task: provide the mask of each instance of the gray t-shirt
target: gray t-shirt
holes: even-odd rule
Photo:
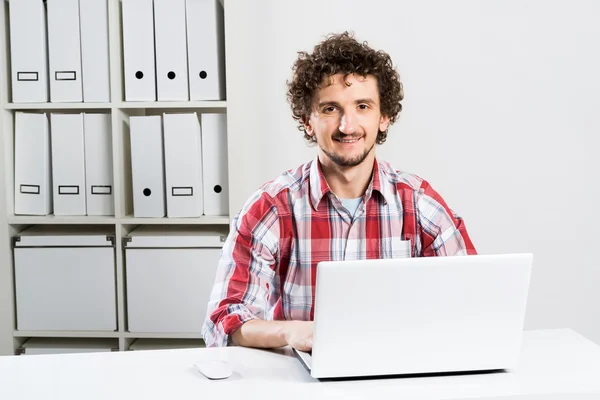
[[[356,212],[356,211],[362,200],[362,196],[358,198],[354,199],[341,199],[341,201],[343,205],[350,213],[353,218]]]

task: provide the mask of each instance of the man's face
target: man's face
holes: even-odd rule
[[[379,130],[386,131],[390,119],[380,113],[380,101],[376,78],[370,75],[365,78],[359,75],[348,75],[345,81],[342,73],[325,78],[315,96],[315,104],[308,121],[305,125],[308,134],[315,137],[320,151],[326,157],[320,157],[322,162],[328,159],[339,166],[346,167],[352,167],[360,164],[373,152]]]

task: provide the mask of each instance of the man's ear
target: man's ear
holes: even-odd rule
[[[313,136],[313,134],[314,134],[312,125],[311,125],[309,117],[304,117],[303,120],[304,127],[306,132],[309,136]]]
[[[380,120],[379,130],[382,132],[385,132],[388,128],[389,127],[390,119],[387,115],[382,114]]]

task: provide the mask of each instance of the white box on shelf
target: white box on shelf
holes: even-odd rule
[[[82,338],[58,338],[36,337],[28,340],[20,346],[20,353],[24,355],[68,354],[73,353],[89,353],[117,351],[119,347],[118,344],[118,339]]]
[[[131,155],[131,164],[133,199],[134,217],[165,217],[165,206],[164,160],[163,155],[163,141],[162,120],[161,116],[131,116],[130,121]]]
[[[17,330],[29,331],[115,331],[117,327],[116,311],[115,268],[115,252],[114,233],[106,227],[79,227],[39,225],[34,226],[19,233],[13,238]]]
[[[114,215],[113,168],[111,126],[111,114],[98,114],[84,113],[84,129],[86,200],[87,215],[105,215],[109,216]]]
[[[80,0],[81,45],[82,69],[83,102],[110,102],[109,42],[108,7],[107,0]]]
[[[12,102],[16,103],[37,102],[48,102],[47,34],[46,27],[46,12],[43,2],[38,0],[12,0],[9,5],[11,68]]]
[[[202,114],[202,157],[203,184],[204,186],[203,195],[204,215],[211,216],[228,215],[229,199],[228,170],[227,145],[227,114]]]
[[[83,114],[59,114],[51,113],[51,120],[52,175],[53,189],[53,204],[54,214],[62,216],[86,215],[85,149],[84,142],[84,135]]]
[[[15,148],[14,173],[15,181],[14,214],[19,215],[47,215],[52,213],[53,201],[52,201],[51,150],[49,125],[47,115],[42,113],[31,113],[15,112]]]
[[[124,238],[128,326],[128,332],[145,333],[191,333],[200,334],[206,314],[207,306],[214,282],[218,262],[227,231],[209,231],[196,227],[161,226],[157,227],[146,225],[136,229]]]
[[[187,38],[189,73],[190,100],[224,100],[226,96],[225,71],[224,15],[223,6],[219,0],[186,0]]]
[[[50,75],[50,96],[51,102],[83,102],[81,64],[81,42],[79,8],[79,0],[47,0],[48,18],[48,56]]]
[[[122,0],[123,55],[124,71],[125,101],[156,101],[156,84],[153,4],[153,0]]]
[[[154,0],[155,45],[156,61],[157,97],[158,101],[189,101],[188,71],[186,38],[186,11],[185,0]]]
[[[164,136],[165,171],[167,210],[167,217],[200,217],[203,213],[202,154],[200,122],[196,113],[184,113],[180,114],[163,114]]]
[[[137,339],[130,345],[128,350],[134,351],[155,350],[179,349],[194,348],[204,348],[205,346],[204,341],[200,339],[168,339],[144,338],[142,339]]]

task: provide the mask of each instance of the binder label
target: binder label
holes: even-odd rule
[[[193,196],[193,187],[172,187],[172,196]]]
[[[38,72],[17,72],[17,81],[38,81]]]
[[[40,194],[40,186],[38,185],[26,185],[22,184],[21,186],[20,184],[20,192],[24,194]]]
[[[106,195],[110,195],[112,192],[112,187],[109,185],[92,185],[91,188],[91,194]]]
[[[59,185],[58,188],[58,194],[61,195],[78,195],[79,193],[79,186],[77,185]]]
[[[76,80],[76,71],[56,71],[55,74],[55,80],[60,81],[72,81]]]

